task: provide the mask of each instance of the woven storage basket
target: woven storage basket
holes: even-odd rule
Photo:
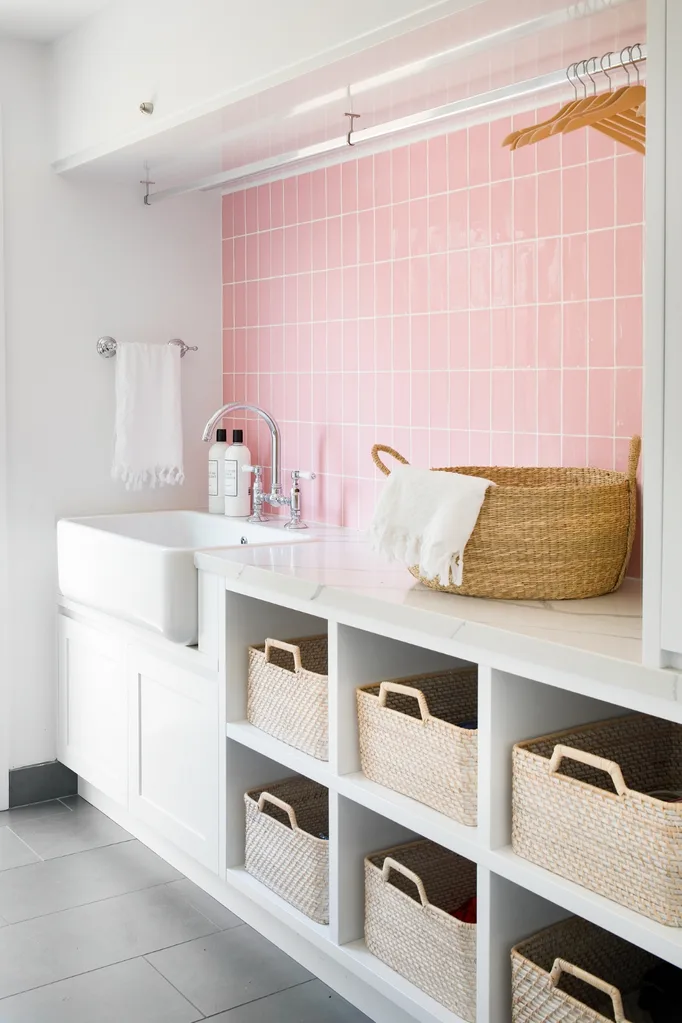
[[[642,1018],[636,1008],[637,997],[630,999],[626,997],[638,989],[646,973],[656,961],[655,957],[594,925],[575,916],[552,926],[512,948],[512,1023],[607,1023],[615,1019],[619,1023],[636,1023]],[[626,998],[627,1014],[622,1004]]]
[[[517,854],[661,923],[672,926],[682,926],[682,803],[665,802],[644,793],[664,789],[679,789],[682,778],[682,725],[642,715],[629,715],[519,743],[513,749],[513,808],[512,845]]]
[[[457,723],[474,719],[477,715],[477,668],[471,667],[395,680],[356,689],[362,770],[368,778],[422,802],[466,825],[475,826],[477,822],[477,730],[457,727]]]
[[[476,894],[476,865],[429,841],[422,840],[370,855],[365,860],[365,941],[370,951],[402,976],[470,1023],[474,1023],[476,1012],[476,925],[463,922],[449,914]]]
[[[300,911],[318,923],[329,923],[328,838],[328,790],[315,782],[299,777],[294,777],[246,793],[246,845],[245,866],[247,871]]]
[[[279,739],[321,760],[328,760],[328,640],[326,634],[285,642],[270,637],[263,646],[249,646],[249,660],[247,706],[247,718],[251,723]]]
[[[436,580],[426,580],[415,565],[409,571],[429,588],[465,595],[509,599],[569,599],[595,596],[615,591],[623,581],[632,548],[636,522],[636,474],[641,446],[640,437],[632,438],[627,473],[587,468],[552,468],[448,467],[434,471],[456,472],[490,479],[498,486],[488,488],[479,517],[465,550],[462,585],[443,586]],[[379,456],[383,451],[406,465],[406,459],[390,447],[376,444],[372,450],[373,461],[386,476],[391,472]]]

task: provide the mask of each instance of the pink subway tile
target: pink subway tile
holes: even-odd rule
[[[377,371],[388,372],[393,369],[392,336],[392,331],[391,326],[392,320],[390,316],[378,316],[375,322],[375,340],[374,344],[375,354],[375,363]]]
[[[343,349],[342,353],[343,367],[343,372],[357,372],[359,367],[358,338],[358,323],[354,320],[345,320],[342,324]]]
[[[233,200],[234,214],[233,212],[234,233],[235,237],[246,234],[246,222],[245,199],[245,193],[243,191],[234,193]]]
[[[511,118],[505,117],[490,124],[490,165],[492,181],[499,181],[511,178],[512,174],[511,162],[512,158],[512,152],[508,146],[503,146],[503,141],[511,132]]]
[[[588,363],[587,354],[587,303],[581,302],[564,304],[563,341],[563,365],[570,367],[586,367]]]
[[[233,256],[233,281],[238,282],[246,280],[246,236],[239,236],[234,239]]]
[[[586,159],[586,150],[587,130],[580,128],[567,133],[565,132],[561,133],[562,151],[562,165],[565,167],[584,163]]]
[[[270,232],[271,276],[281,276],[284,272],[284,232],[281,228]]]
[[[637,367],[642,365],[643,323],[643,315],[642,300],[639,296],[634,298],[617,298],[615,305],[616,327],[616,359],[617,365],[625,367]]]
[[[374,239],[374,210],[359,212],[358,220],[359,242],[359,259],[360,263],[374,263],[375,258]]]
[[[461,249],[467,247],[469,234],[468,225],[468,193],[463,190],[448,195],[448,243],[450,249]]]
[[[411,354],[411,367],[412,371],[429,371],[429,326],[430,314],[424,313],[416,313],[411,315],[410,320]]]
[[[341,187],[342,213],[351,213],[357,211],[358,207],[358,189],[357,164],[354,160],[342,164],[341,171]]]
[[[258,261],[259,275],[261,279],[271,277],[271,233],[267,231],[258,235]]]
[[[235,285],[231,284],[224,284],[222,294],[222,318],[223,328],[232,328],[234,324],[235,289]]]
[[[411,408],[410,401],[411,379],[410,374],[405,372],[397,372],[392,375],[393,397],[393,418],[395,423],[408,426],[411,424]]]
[[[562,428],[564,434],[578,435],[583,436],[587,431],[587,400],[588,378],[586,369],[564,369],[563,374],[563,386],[562,401],[563,423]]]
[[[415,256],[421,256],[426,254],[428,250],[428,208],[426,198],[421,198],[410,201],[409,206],[410,232],[410,255]]]
[[[538,434],[538,465],[542,466],[553,467],[561,465],[561,435],[554,435]]]
[[[464,129],[448,135],[447,140],[448,180],[448,187],[450,191],[466,188],[468,184],[468,132]]]
[[[512,245],[495,245],[491,251],[491,261],[492,289],[491,302],[494,307],[508,307],[512,305],[514,298],[514,250]]]
[[[587,466],[587,440],[586,436],[564,436],[562,439],[562,463],[564,466],[581,468]]]
[[[297,179],[294,177],[284,179],[283,185],[284,203],[284,221],[285,227],[297,223],[298,219],[298,196]]]
[[[393,258],[400,259],[407,257],[410,253],[410,203],[401,203],[394,206],[392,210],[392,231],[393,241],[392,250]]]
[[[373,156],[367,156],[360,159],[357,164],[358,186],[358,210],[368,210],[373,208],[374,204],[374,160]]]
[[[343,296],[342,289],[342,271],[339,269],[330,269],[327,275],[327,316],[328,320],[341,320],[344,314]],[[299,295],[299,323],[302,318],[300,306],[300,292]]]
[[[470,187],[490,182],[490,141],[489,124],[473,125],[468,131],[469,181]]]
[[[342,263],[344,267],[355,266],[358,261],[358,219],[356,213],[344,214],[341,220],[342,244]]]
[[[427,195],[427,145],[425,141],[421,141],[412,144],[409,148],[410,195],[412,199],[421,197]]]
[[[361,373],[358,380],[359,390],[359,422],[367,425],[375,423],[375,382],[376,378],[374,373]]]
[[[588,241],[589,276],[589,298],[605,298],[614,295],[614,232],[609,229],[590,233]]]
[[[610,137],[595,129],[587,129],[586,134],[587,152],[591,161],[615,157],[619,147]]]
[[[585,165],[578,165],[565,168],[562,173],[562,229],[564,234],[583,234],[587,228],[587,174]]]
[[[487,466],[491,464],[491,441],[489,433],[485,431],[472,431],[470,435],[470,458],[471,464],[476,465]]]
[[[376,209],[374,214],[375,246],[375,256],[378,263],[392,259],[392,212],[391,207],[386,206]]]
[[[311,336],[312,342],[312,371],[316,374],[318,373],[323,374],[327,372],[327,337],[326,324],[320,323],[313,324]],[[293,337],[295,341],[297,336],[294,331],[290,336],[285,329],[285,352],[289,343],[289,337]]]
[[[449,319],[449,364],[451,369],[469,369],[469,311],[450,312]]]
[[[327,267],[327,220],[321,220],[312,222],[312,267],[314,270],[321,271]]]
[[[378,316],[389,316],[392,312],[392,268],[390,263],[387,262],[383,263],[377,263],[375,267],[375,284],[376,312]]]
[[[469,255],[470,267],[470,299],[472,308],[489,308],[491,304],[491,252],[489,248],[472,249]]]
[[[283,185],[283,181],[277,181],[270,184],[270,229],[280,228],[284,226],[284,208]]]
[[[258,259],[259,238],[257,234],[252,234],[246,236],[246,277],[248,281],[252,281],[257,280],[259,276]]]
[[[311,274],[301,274],[298,278],[298,311],[299,323],[308,323],[312,321],[312,278]]]
[[[430,374],[423,372],[412,372],[411,377],[411,425],[414,427],[429,427],[430,411],[430,392],[429,388],[430,380]]]
[[[258,229],[258,212],[257,189],[251,188],[245,192],[245,212],[246,234],[255,233]]]
[[[235,340],[235,331],[232,329],[223,329],[223,345],[222,349],[223,355],[223,372],[234,372]]]
[[[312,186],[310,173],[303,173],[298,176],[297,183],[298,222],[301,223],[312,220]]]
[[[490,201],[491,207],[490,216],[491,242],[496,243],[509,243],[512,239],[512,213],[513,209],[512,198],[512,183],[509,179],[492,185],[490,192]]]
[[[449,425],[451,430],[470,430],[470,385],[471,377],[468,371],[454,371],[449,374],[450,414]]]
[[[537,420],[538,400],[537,396],[538,376],[536,369],[519,369],[514,371],[514,426],[515,432],[525,433],[537,431]]]
[[[389,372],[377,372],[376,377],[375,410],[375,420],[378,426],[387,426],[391,424],[393,420],[393,401],[392,374]]]
[[[234,283],[235,279],[235,267],[234,250],[235,242],[233,238],[229,238],[222,241],[222,277],[223,283]]]
[[[393,363],[392,368],[397,371],[409,371],[411,363],[410,326],[410,321],[408,316],[395,316],[393,319],[393,338],[392,353]]]
[[[538,234],[540,238],[558,236],[561,232],[562,190],[562,173],[558,170],[539,173],[537,181],[538,218]]]
[[[247,318],[246,303],[246,283],[236,283],[234,289],[234,323],[235,327],[245,327]]]
[[[428,178],[428,191],[430,195],[447,192],[447,171],[448,167],[447,158],[447,138],[445,134],[429,139],[427,146]]]
[[[427,313],[429,309],[429,262],[427,256],[423,256],[410,259],[410,312],[415,313]]]
[[[456,466],[464,466],[470,464],[470,445],[469,441],[470,435],[468,429],[458,429],[450,432],[450,440],[451,462]]]
[[[410,261],[406,259],[402,260],[398,260],[393,263],[393,311],[395,315],[407,314],[410,310]]]
[[[470,315],[470,364],[472,369],[489,369],[491,365],[491,312],[487,310],[471,310]]]
[[[538,341],[537,326],[537,306],[519,306],[514,309],[514,365],[518,368],[528,368],[537,366],[537,345]]]
[[[511,466],[513,463],[513,435],[510,433],[493,433],[491,436],[491,465],[500,466]]]
[[[614,341],[614,303],[610,298],[601,300],[593,300],[588,303],[588,362],[591,367],[610,367],[614,365],[615,348]]]
[[[390,205],[392,200],[391,177],[391,155],[390,151],[379,153],[374,155],[374,198],[373,203],[374,207],[380,207]]]
[[[392,200],[394,204],[406,201],[410,198],[410,154],[409,147],[402,147],[391,151],[391,170],[392,192]]]
[[[246,285],[246,326],[254,326],[258,324],[259,320],[259,299],[260,283],[257,281],[248,281]]]
[[[641,432],[642,412],[642,375],[639,369],[616,369],[615,430],[617,437],[630,437]]]
[[[537,302],[537,242],[530,241],[517,244],[514,248],[514,299],[517,304],[525,304]]]
[[[284,322],[292,324],[298,323],[298,276],[294,275],[284,279]]]
[[[430,467],[430,455],[429,430],[424,428],[414,428],[410,431],[411,435],[411,461],[414,465],[425,468]]]
[[[327,214],[326,189],[326,177],[324,169],[318,169],[309,176],[309,184],[308,188],[309,196],[309,203],[306,198],[309,215],[306,219],[323,219]]]
[[[430,316],[429,325],[429,367],[432,372],[445,372],[449,367],[449,325],[447,313],[435,313]]]
[[[489,245],[491,234],[490,201],[490,188],[486,185],[469,189],[469,246]]]
[[[284,271],[285,275],[294,274],[298,272],[298,230],[295,225],[291,225],[284,228]]]
[[[342,213],[341,190],[341,164],[336,164],[326,168],[325,173],[326,199],[326,215],[331,216],[338,216]],[[319,195],[316,201],[315,190],[315,180],[313,174],[313,216],[316,216],[316,212],[320,199]]]
[[[348,318],[358,317],[359,311],[358,278],[357,268],[352,267],[350,268],[344,268],[342,272],[343,290],[344,316]]]
[[[432,313],[447,310],[448,306],[448,258],[446,253],[438,253],[428,257],[429,291],[429,301],[428,310]]]
[[[493,372],[491,376],[491,426],[493,431],[512,432],[514,427],[514,375],[511,371],[499,370]]]
[[[360,266],[358,272],[359,294],[359,315],[362,317],[373,317],[375,313],[375,284],[374,280],[375,272],[375,268],[373,263],[368,263]]]
[[[491,419],[491,373],[487,371],[476,371],[470,373],[469,387],[470,391],[470,430],[489,430]]]
[[[325,271],[313,273],[312,278],[312,289],[313,321],[322,321],[326,319],[327,313],[326,291],[327,281],[327,276]]]
[[[561,427],[562,375],[559,369],[539,369],[537,375],[537,397],[538,419],[538,431],[542,434],[560,434]]]
[[[619,225],[641,223],[644,218],[644,210],[643,206],[644,194],[643,184],[644,162],[639,154],[635,153],[631,155],[619,156],[615,161],[616,174],[615,179],[615,186],[617,221]]]
[[[494,308],[491,312],[492,356],[492,366],[496,368],[505,368],[513,366],[514,358],[514,323],[513,310],[509,308]]]
[[[234,196],[231,194],[223,196],[222,203],[222,239],[232,238],[234,234]]]
[[[552,304],[538,306],[538,367],[545,368],[558,368],[561,364],[562,342],[562,307],[558,304]]]
[[[643,286],[642,282],[643,264],[643,231],[641,226],[628,226],[618,228],[616,232],[615,280],[616,294],[620,296],[636,296],[642,294]]]
[[[310,222],[306,222],[298,225],[297,230],[297,264],[299,273],[308,273],[313,269],[312,248],[312,226]]]
[[[543,147],[533,144],[518,147],[513,150],[511,155],[512,175],[516,178],[536,173],[537,167],[537,151]],[[524,114],[513,117],[512,127],[514,131],[530,127],[534,122],[532,115]]]
[[[429,463],[435,468],[445,468],[450,466],[450,438],[448,429],[435,429],[430,432],[429,438],[430,442]]]
[[[614,454],[614,440],[610,437],[588,437],[587,451],[588,465],[594,468],[610,469],[613,468]]]
[[[538,282],[538,302],[543,303],[553,303],[561,301],[562,277],[562,252],[561,239],[557,237],[543,238],[538,241],[537,260]]]
[[[538,465],[538,438],[536,433],[516,433],[514,437],[514,461],[517,466],[533,467]]]
[[[447,251],[448,246],[448,196],[444,194],[431,197],[428,202],[428,251],[432,253]]]
[[[342,266],[341,237],[341,218],[337,216],[327,219],[327,265],[330,269]]]
[[[513,215],[514,221],[514,238],[519,241],[537,238],[537,176],[529,176],[515,179],[513,183],[514,203]]]
[[[591,436],[614,437],[614,397],[615,377],[613,369],[591,369],[589,375],[588,431]]]
[[[563,297],[565,301],[582,300],[587,299],[587,235],[574,235],[563,238],[562,253],[563,279]]]
[[[615,161],[608,159],[589,163],[587,169],[587,175],[589,210],[589,226],[590,230],[614,227],[615,220]]]
[[[537,168],[540,173],[556,169],[561,166],[561,137],[558,133],[544,139],[534,147],[537,149]]]

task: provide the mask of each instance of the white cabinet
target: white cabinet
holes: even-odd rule
[[[128,793],[128,705],[122,646],[118,639],[95,628],[59,615],[58,759],[117,802],[126,805]]]
[[[129,810],[137,817],[195,859],[215,872],[219,871],[219,776],[220,740],[217,678],[186,670],[139,647],[130,646],[126,660],[130,712],[130,777]]]

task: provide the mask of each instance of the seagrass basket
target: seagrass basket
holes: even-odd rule
[[[667,926],[682,927],[682,803],[667,802],[648,794],[682,787],[682,725],[643,715],[637,714],[610,719],[519,743],[513,748],[513,792],[512,847],[518,855]]]
[[[328,789],[314,782],[300,777],[294,777],[245,793],[246,827],[245,869],[252,875],[308,917],[321,924],[329,923],[328,836]]]
[[[440,468],[433,471],[455,472],[489,479],[497,485],[488,488],[477,523],[465,548],[462,585],[443,586],[436,580],[422,578],[417,565],[408,569],[419,581],[430,588],[458,594],[503,599],[578,599],[616,591],[624,579],[633,544],[636,522],[636,475],[641,447],[640,437],[632,437],[627,473],[589,468],[530,468],[464,466]],[[374,463],[386,476],[391,473],[379,455],[387,452],[405,465],[408,461],[391,447],[377,444],[371,449]]]
[[[472,723],[477,716],[477,667],[468,667],[399,679],[361,687],[356,690],[361,764],[366,777],[428,805],[465,825],[475,826],[477,822],[477,729],[461,727],[462,722]]]
[[[249,647],[249,660],[247,694],[247,718],[251,723],[286,743],[321,760],[328,760],[328,639],[326,634],[284,642],[270,637],[263,645]]]
[[[512,1023],[613,1023],[613,1019],[626,1023],[637,1023],[642,1017],[637,1007],[637,991],[646,973],[657,962],[654,956],[591,923],[577,917],[570,917],[517,944],[512,950]]]
[[[430,841],[421,840],[370,855],[365,860],[365,941],[369,950],[398,973],[469,1023],[474,1023],[476,1015],[476,924],[463,922],[450,914],[476,893],[476,865]]]

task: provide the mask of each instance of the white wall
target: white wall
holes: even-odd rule
[[[5,219],[4,223],[7,383],[9,654],[0,671],[9,684],[10,767],[55,758],[55,521],[59,516],[152,507],[197,506],[205,499],[205,448],[200,439],[202,424],[221,401],[220,242],[219,196],[200,195],[145,208],[136,180],[123,189],[85,187],[59,178],[49,169],[48,52],[37,44],[0,42],[0,103],[2,107]],[[127,339],[164,341],[177,335],[201,348],[183,359],[187,485],[132,495],[111,480],[114,364],[97,356],[94,345],[101,334]]]
[[[56,135],[53,159],[62,159],[97,147],[107,151],[216,107],[361,49],[461,7],[470,7],[475,0],[345,0],[341,4],[306,0],[260,0],[250,3],[233,0],[118,0],[57,43],[54,54],[54,95],[56,107]],[[153,119],[139,113],[139,103],[150,99],[156,104]]]

